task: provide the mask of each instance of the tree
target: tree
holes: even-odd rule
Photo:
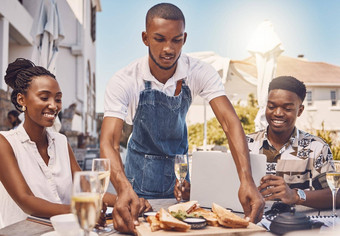
[[[238,100],[237,104],[234,104],[234,108],[241,122],[243,128],[246,134],[250,133],[255,131],[255,125],[254,120],[256,116],[258,110],[257,105],[257,100],[255,99],[253,94],[249,94],[247,104],[246,106],[242,106]],[[223,145],[228,146],[227,139],[220,124],[219,123],[216,118],[211,118],[207,123],[207,144]],[[188,127],[189,145],[189,150],[192,150],[193,146],[203,146],[203,132],[204,126],[203,128],[204,123],[198,123]]]
[[[324,129],[324,123],[323,121],[321,125],[322,129],[320,130],[316,130],[312,133],[315,133],[315,135],[322,138],[329,146],[331,150],[333,155],[333,159],[338,160],[340,160],[340,144],[336,142],[334,136],[331,131],[328,131]]]

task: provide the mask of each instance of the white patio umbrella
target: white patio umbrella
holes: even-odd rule
[[[42,0],[39,12],[39,14],[35,17],[31,31],[31,35],[33,36],[36,46],[34,52],[33,59],[36,64],[42,66],[46,68],[54,74],[56,70],[56,60],[60,41],[64,38],[64,34],[63,29],[58,10],[57,4],[57,0]]]
[[[267,126],[267,122],[265,116],[265,110],[268,97],[268,90],[269,84],[275,75],[277,64],[277,59],[280,54],[284,51],[281,45],[281,41],[274,31],[272,23],[268,20],[264,20],[258,27],[254,35],[252,36],[247,48],[248,51],[256,58],[257,70],[257,97],[259,106],[259,110],[255,119],[255,130],[257,131],[263,129]]]
[[[32,35],[34,39],[35,45],[32,58],[33,62],[37,65],[42,66],[47,69],[54,74],[56,73],[56,60],[60,41],[63,40],[64,36],[63,28],[58,10],[57,4],[57,0],[41,0],[40,9],[34,20],[31,31],[31,35]],[[57,116],[54,124],[51,128],[55,131],[59,132],[61,128],[61,122]]]

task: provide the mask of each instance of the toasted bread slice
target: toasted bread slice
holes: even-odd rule
[[[148,216],[147,219],[147,221],[150,225],[151,231],[153,232],[161,229],[160,222],[157,218],[156,216]]]
[[[245,228],[249,225],[249,221],[240,217],[239,216],[224,208],[215,203],[213,203],[212,208],[213,212],[217,214],[217,218],[220,225],[227,227],[236,228]]]
[[[160,227],[165,230],[171,230],[173,229],[177,231],[188,231],[191,227],[190,225],[177,219],[174,217],[168,212],[162,208],[161,208],[159,212],[159,215]]]
[[[188,214],[192,212],[195,209],[199,207],[198,202],[196,201],[189,201],[181,203],[180,203],[173,205],[168,208],[168,210],[171,214],[171,212],[176,212],[180,211],[185,212]]]
[[[192,213],[196,213],[202,216],[206,219],[208,225],[218,227],[219,225],[218,221],[217,216],[214,212],[201,208],[198,208],[191,212]]]

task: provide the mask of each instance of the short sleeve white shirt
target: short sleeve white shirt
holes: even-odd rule
[[[138,105],[140,92],[145,89],[145,81],[150,81],[152,89],[155,89],[163,92],[169,96],[173,96],[176,89],[176,84],[178,80],[184,79],[190,90],[192,98],[198,95],[210,102],[213,99],[220,96],[227,96],[220,77],[216,70],[210,65],[198,59],[190,57],[183,53],[178,60],[176,71],[172,77],[164,84],[160,82],[151,74],[148,62],[148,56],[138,59],[129,65],[117,72],[109,81],[106,88],[104,100],[104,117],[116,117],[126,121],[128,124],[132,124]]]
[[[45,163],[40,155],[35,142],[31,141],[21,122],[17,129],[13,130],[0,132],[9,142],[13,150],[21,172],[27,184],[35,196],[54,203],[65,204],[70,204],[71,191],[72,185],[72,175],[66,136],[56,132],[47,131],[48,143],[48,154],[50,158],[48,164]],[[27,216],[13,200],[7,192],[2,183],[0,181],[0,228],[19,221],[25,219]]]

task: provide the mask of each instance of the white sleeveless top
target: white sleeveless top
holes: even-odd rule
[[[31,190],[35,196],[54,203],[65,204],[70,204],[71,191],[72,185],[72,176],[68,148],[66,136],[56,132],[47,131],[48,143],[48,154],[50,158],[48,165],[46,165],[37,149],[35,142],[31,141],[22,124],[22,122],[17,129],[13,130],[0,132],[8,141],[12,147],[21,172]],[[27,215],[21,209],[12,199],[0,181],[0,228],[1,228],[19,221],[26,219]]]

